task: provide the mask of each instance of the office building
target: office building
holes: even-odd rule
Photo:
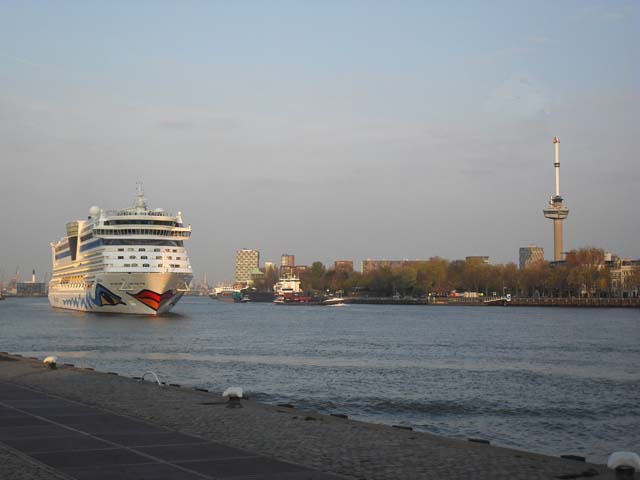
[[[526,247],[521,247],[519,250],[519,268],[524,269],[544,260],[544,249],[535,245],[530,245]]]
[[[243,283],[247,284],[251,282],[252,278],[252,273],[254,270],[259,268],[259,251],[248,249],[241,249],[236,252],[235,281],[239,283]]]
[[[294,267],[295,265],[295,257],[294,255],[286,254],[282,254],[281,257],[281,267]]]
[[[353,260],[336,260],[334,263],[334,269],[336,272],[343,273],[352,273],[354,270]]]

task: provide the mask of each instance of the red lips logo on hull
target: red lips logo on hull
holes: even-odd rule
[[[156,311],[169,301],[174,295],[174,291],[170,290],[160,294],[147,289],[145,289],[135,294],[129,294],[131,296],[155,311]]]

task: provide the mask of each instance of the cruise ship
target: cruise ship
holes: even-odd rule
[[[51,244],[53,263],[52,277],[49,286],[49,300],[52,307],[82,311],[156,315],[165,313],[172,309],[188,289],[193,276],[189,258],[183,243],[191,236],[191,226],[184,226],[181,211],[174,215],[159,208],[152,210],[148,208],[141,185],[138,184],[136,199],[132,207],[119,210],[103,210],[98,207],[91,207],[87,219],[69,222],[66,226],[66,236],[59,241]]]

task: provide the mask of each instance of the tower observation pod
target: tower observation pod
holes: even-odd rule
[[[554,261],[561,261],[563,249],[563,229],[562,222],[568,217],[569,211],[565,205],[562,197],[560,193],[560,174],[559,147],[560,141],[558,137],[554,137],[553,142],[555,146],[555,161],[554,165],[555,171],[555,195],[550,196],[549,205],[543,211],[545,218],[552,219],[554,226]]]

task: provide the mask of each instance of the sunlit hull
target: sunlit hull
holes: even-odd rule
[[[86,281],[87,287],[59,286],[51,286],[49,294],[49,300],[52,307],[78,311],[109,313],[156,315],[168,312],[178,303],[191,279],[192,275],[179,273],[103,273],[96,277],[95,281]]]

